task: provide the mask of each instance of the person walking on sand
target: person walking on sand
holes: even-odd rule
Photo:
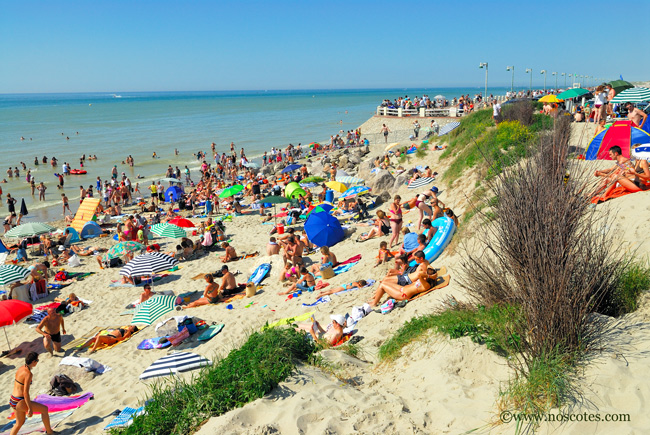
[[[413,123],[413,128],[415,139],[418,139],[419,134],[420,126],[419,122],[416,119]]]
[[[63,317],[58,313],[56,312],[54,307],[48,308],[48,315],[42,319],[36,330],[39,334],[43,335],[43,343],[46,350],[52,355],[56,352],[61,352],[61,333],[66,334]]]
[[[40,360],[36,352],[29,352],[25,359],[25,364],[18,369],[16,373],[13,385],[13,390],[9,400],[9,406],[15,410],[16,422],[12,428],[10,434],[17,435],[28,417],[32,417],[34,412],[40,413],[44,428],[47,434],[55,434],[51,427],[48,407],[42,404],[32,401],[30,394],[30,389],[33,379],[33,375],[32,371]]]
[[[385,143],[387,143],[387,138],[390,131],[386,124],[383,124],[381,129],[380,132],[381,133],[382,133],[385,139]]]

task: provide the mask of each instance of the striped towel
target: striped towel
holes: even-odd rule
[[[124,427],[129,425],[133,422],[131,420],[136,416],[141,415],[144,411],[144,406],[143,406],[136,409],[128,407],[126,407],[121,411],[119,415],[112,420],[108,425],[104,427],[104,431],[114,427]]]

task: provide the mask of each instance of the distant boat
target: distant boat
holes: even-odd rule
[[[122,98],[122,97],[121,95],[113,94],[113,98]]]

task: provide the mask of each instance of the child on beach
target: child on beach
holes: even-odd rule
[[[387,263],[389,261],[394,258],[394,256],[392,252],[388,250],[388,245],[386,241],[381,241],[379,247],[379,253],[377,257],[377,261],[374,267],[376,267],[383,263]]]
[[[278,293],[279,295],[283,295],[291,293],[297,290],[313,292],[316,284],[314,276],[309,271],[304,265],[300,270],[300,272],[302,275],[301,280],[297,282],[292,285],[285,291]]]

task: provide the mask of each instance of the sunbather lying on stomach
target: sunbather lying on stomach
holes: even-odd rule
[[[386,294],[393,299],[401,301],[409,299],[418,294],[430,289],[435,283],[437,279],[437,273],[432,267],[428,267],[425,272],[418,272],[417,279],[411,284],[404,286],[400,286],[396,284],[381,283],[377,289],[373,298],[372,298],[367,302],[373,307],[378,305],[383,295]]]

